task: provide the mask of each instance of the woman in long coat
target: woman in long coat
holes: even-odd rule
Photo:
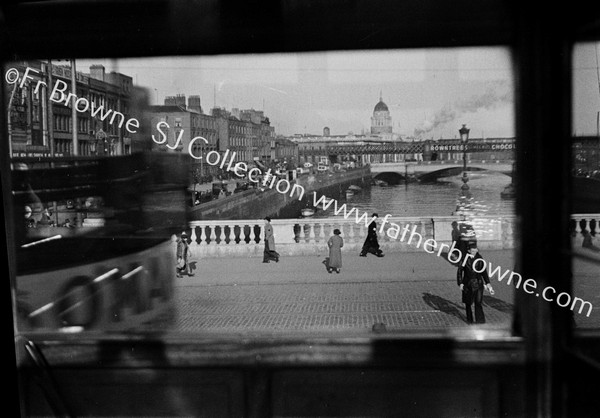
[[[270,223],[271,220],[270,217],[265,217],[265,221],[264,232],[265,233],[264,240],[265,244],[264,251],[263,263],[268,263],[272,260],[279,262],[279,254],[275,250],[275,243],[272,225]]]
[[[379,257],[383,257],[384,255],[378,243],[376,218],[379,216],[375,213],[373,215],[373,220],[368,226],[368,233],[364,243],[361,251],[360,256],[365,257],[367,256],[367,253],[371,253]]]
[[[331,273],[334,269],[338,274],[342,265],[342,261],[341,248],[344,246],[343,239],[340,235],[341,233],[339,229],[335,229],[333,232],[334,235],[330,237],[327,244],[329,248],[329,257],[328,272]]]

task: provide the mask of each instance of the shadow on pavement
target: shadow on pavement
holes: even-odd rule
[[[466,322],[466,317],[461,314],[463,310],[462,306],[443,298],[439,296],[428,293],[423,293],[423,299],[426,304],[434,309],[438,310],[444,313],[455,317],[465,322]]]
[[[514,307],[513,305],[502,300],[491,296],[486,295],[483,299],[484,304],[499,311],[504,313],[511,314],[514,312]]]
[[[329,257],[326,257],[322,262],[325,266],[327,272],[330,272],[329,259]]]

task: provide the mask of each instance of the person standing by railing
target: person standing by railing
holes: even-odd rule
[[[177,250],[176,254],[177,260],[177,277],[180,278],[183,276],[181,274],[185,271],[188,276],[193,277],[194,275],[191,270],[191,266],[189,258],[190,253],[189,246],[187,239],[187,234],[184,230],[180,236],[177,240]]]
[[[264,234],[264,244],[265,242],[264,252],[263,263],[268,263],[272,260],[278,263],[279,259],[279,254],[275,250],[275,243],[273,230],[270,217],[265,217]]]
[[[344,244],[343,240],[341,236],[341,231],[338,229],[334,229],[333,233],[334,235],[330,237],[327,244],[329,249],[329,256],[327,268],[329,273],[332,273],[334,269],[339,275],[342,264],[342,258],[341,249]]]

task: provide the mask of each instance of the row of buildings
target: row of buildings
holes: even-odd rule
[[[91,66],[88,74],[77,70],[74,62],[63,62],[21,61],[10,64],[10,70],[19,72],[20,78],[17,82],[7,86],[7,98],[9,137],[12,157],[31,157],[109,154],[114,155],[130,153],[132,148],[132,136],[118,120],[111,123],[111,118],[92,117],[90,108],[85,112],[73,111],[72,100],[60,104],[56,93],[55,100],[49,100],[54,86],[61,82],[68,86],[68,92],[85,99],[96,108],[102,107],[104,111],[118,112],[120,117],[127,119],[132,117],[135,98],[132,77],[116,72],[107,73],[102,65]]]
[[[10,65],[22,76],[30,69],[26,80],[8,85],[9,135],[12,157],[120,155],[152,148],[163,151],[188,152],[190,142],[199,136],[205,139],[193,141],[191,153],[198,156],[214,151],[224,154],[228,149],[235,162],[268,166],[285,162],[292,166],[307,163],[329,165],[336,162],[353,161],[360,164],[409,160],[441,160],[460,159],[462,154],[459,141],[454,139],[431,141],[406,141],[392,131],[392,119],[388,108],[381,96],[372,113],[370,132],[361,134],[333,135],[326,126],[319,135],[300,134],[289,136],[277,135],[268,117],[261,110],[214,107],[205,113],[199,95],[186,96],[182,94],[166,97],[162,105],[148,106],[148,94],[146,90],[134,87],[132,77],[116,72],[106,72],[102,65],[91,65],[88,73],[76,71],[74,62],[59,62],[23,61]],[[508,160],[513,158],[514,138],[499,138],[491,140],[481,138],[469,140],[469,157],[485,159]],[[86,110],[81,106],[74,110],[71,101],[59,103],[50,99],[52,88],[60,80],[79,98],[84,98],[92,105]],[[140,121],[140,128],[132,132],[117,121],[92,112],[100,106],[127,119],[134,118]],[[198,180],[217,174],[219,168],[206,163],[204,159],[194,161],[194,172]]]
[[[103,65],[91,65],[88,73],[77,69],[74,61],[31,61],[12,62],[9,67],[11,76],[18,74],[7,85],[5,99],[8,111],[8,131],[11,157],[53,157],[111,155],[121,155],[148,149],[176,152],[187,152],[190,141],[199,135],[207,141],[195,141],[194,154],[199,155],[214,151],[235,153],[237,161],[262,161],[268,165],[275,161],[293,160],[297,157],[296,146],[289,139],[278,137],[263,111],[214,108],[208,114],[204,113],[199,96],[176,95],[165,98],[164,105],[149,106],[148,91],[134,86],[132,77],[116,72],[106,72]],[[78,99],[86,100],[73,108],[73,100],[60,101],[56,93],[51,101],[51,94],[57,83],[67,87],[64,95],[71,93]],[[218,168],[196,162],[199,176],[214,175]],[[139,129],[128,130],[121,120],[139,120]],[[152,135],[158,138],[166,137],[166,143],[160,145],[152,140]],[[163,146],[169,144],[172,148],[178,141],[179,145],[174,149]],[[109,117],[101,117],[108,112],[112,112]],[[94,113],[100,106],[103,111]]]

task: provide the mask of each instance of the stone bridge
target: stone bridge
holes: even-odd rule
[[[422,182],[434,181],[441,177],[460,176],[463,170],[463,160],[451,160],[449,161],[431,161],[407,162],[372,163],[371,168],[372,178],[383,180],[390,182],[399,182],[408,179],[417,179]],[[467,160],[467,172],[489,171],[512,176],[514,161],[482,160]]]

